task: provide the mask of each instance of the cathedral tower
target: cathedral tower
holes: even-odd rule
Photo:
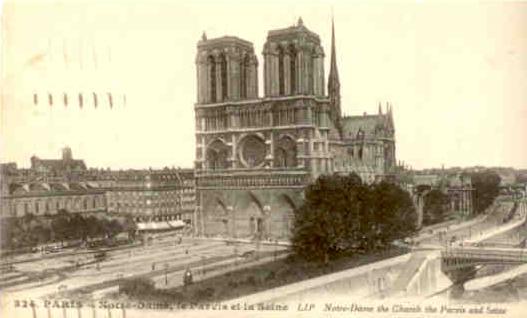
[[[269,31],[263,52],[265,69],[264,78],[265,96],[269,97],[299,95],[309,95],[324,96],[324,65],[323,63],[324,55],[319,36],[306,28],[300,18],[297,24],[288,28]]]
[[[334,21],[332,21],[332,30],[331,55],[330,68],[328,82],[328,93],[332,108],[331,109],[331,118],[337,129],[342,137],[341,114],[341,106],[340,85],[336,57],[336,47],[335,38]]]
[[[258,94],[257,70],[258,64],[252,43],[233,36],[226,36],[219,38],[208,40],[204,34],[201,41],[198,42],[198,52],[196,57],[198,90],[198,103],[202,104],[223,102],[257,98]]]

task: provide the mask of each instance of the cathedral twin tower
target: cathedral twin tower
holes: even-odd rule
[[[285,30],[270,31],[263,50],[264,62],[264,79],[265,97],[287,96],[294,95],[309,95],[324,96],[324,53],[318,36],[304,27],[301,18],[296,26]],[[258,62],[252,43],[232,36],[228,36],[208,40],[204,34],[202,39],[198,44],[197,66],[198,82],[198,103],[202,104],[241,100],[258,98]]]

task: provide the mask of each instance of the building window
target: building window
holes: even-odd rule
[[[240,70],[241,76],[241,90],[240,88],[241,94],[241,98],[246,98],[248,95],[248,91],[247,93],[248,87],[249,74],[250,70],[249,68],[250,66],[250,60],[249,55],[246,55],[242,62],[241,63],[241,72]]]
[[[296,50],[292,44],[289,49],[290,61],[290,92],[292,95],[296,93]]]
[[[210,80],[210,102],[215,102],[216,100],[217,95],[216,88],[216,65],[213,56],[209,56],[208,59],[208,63],[210,66],[210,72],[209,76]]]
[[[279,47],[278,52],[278,70],[279,90],[279,95],[284,95],[285,91],[284,71],[284,53],[282,47]]]
[[[228,94],[228,79],[227,81],[228,76],[227,67],[227,63],[226,58],[224,54],[223,53],[220,57],[221,77],[222,96],[222,100],[227,100]]]

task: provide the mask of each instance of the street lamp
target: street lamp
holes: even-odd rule
[[[235,244],[233,250],[235,259],[234,260],[234,264],[235,268],[237,266],[238,256],[237,246],[235,242]]]
[[[275,239],[274,254],[274,261],[276,261],[277,255],[277,249],[278,241],[279,240]]]
[[[168,285],[168,270],[169,264],[167,263],[164,264],[165,270],[165,285]]]

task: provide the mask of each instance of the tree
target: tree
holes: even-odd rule
[[[294,253],[306,259],[321,261],[327,264],[329,260],[347,253],[367,252],[384,247],[395,239],[410,235],[415,231],[417,215],[409,193],[394,184],[384,182],[371,186],[364,185],[356,174],[346,176],[322,176],[317,179],[314,184],[307,187],[305,193],[306,198],[302,206],[295,211],[292,241]]]
[[[40,244],[48,242],[51,238],[51,230],[47,227],[40,225],[38,225],[33,228],[32,233],[33,239],[35,242]]]
[[[434,189],[425,195],[424,200],[423,213],[424,211],[423,220],[423,224],[426,225],[436,224],[445,220],[447,213],[448,196],[438,189]]]
[[[60,240],[62,245],[63,245],[64,240],[68,239],[72,232],[70,225],[70,215],[67,210],[61,208],[51,222],[51,227],[54,238]]]
[[[370,242],[376,240],[376,247],[384,247],[392,242],[393,240],[411,235],[415,232],[417,224],[417,214],[413,203],[410,194],[393,183],[382,182],[378,184],[374,184],[371,188],[372,194],[370,204],[372,212],[371,215],[373,219],[369,221],[372,225],[368,230],[370,234]]]
[[[109,221],[107,227],[107,234],[109,238],[112,238],[123,231],[123,227],[120,222],[116,219],[113,219]]]
[[[337,176],[320,176],[313,185],[308,186],[305,192],[305,202],[294,214],[294,224],[292,242],[295,253],[308,260],[320,260],[327,264],[330,258],[336,256],[348,247],[350,233],[354,233],[353,229],[346,228],[350,224],[347,220],[358,216],[360,202],[351,199],[350,195],[355,189],[363,185],[360,179],[356,174],[347,177]],[[355,223],[354,227],[359,226]]]
[[[75,238],[79,238],[83,240],[85,242],[88,236],[88,231],[87,220],[81,215],[79,214],[75,214],[71,217],[70,221],[69,228],[74,232],[70,233],[70,237]]]
[[[482,213],[493,203],[495,198],[499,195],[499,186],[501,181],[501,177],[494,171],[490,170],[486,170],[477,172],[470,174],[472,185],[475,189],[474,210],[476,214]]]
[[[92,238],[98,237],[104,235],[104,230],[99,220],[99,219],[92,215],[86,218],[87,237]]]

